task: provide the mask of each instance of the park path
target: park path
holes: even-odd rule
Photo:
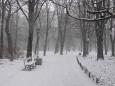
[[[90,80],[84,73],[80,68],[78,64],[77,63],[75,55],[66,55],[62,56],[58,55],[48,55],[45,57],[41,57],[43,58],[43,62],[42,66],[39,66],[35,69],[31,71],[22,71],[23,66],[22,64],[24,63],[19,61],[9,66],[13,66],[11,68],[7,69],[8,70],[3,72],[5,73],[2,73],[3,71],[0,72],[0,80],[1,78],[0,86],[96,86],[95,83]],[[8,72],[9,74],[9,76],[5,76],[7,75]],[[0,70],[2,70],[1,68]],[[11,72],[11,76],[10,74]],[[2,78],[1,76],[2,74]]]

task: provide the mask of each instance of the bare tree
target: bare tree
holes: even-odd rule
[[[55,53],[59,52],[57,51],[60,50],[60,54],[63,55],[64,46],[65,42],[66,32],[68,21],[68,16],[66,12],[66,9],[63,7],[58,5],[61,4],[64,3],[62,4],[67,4],[67,1],[62,0],[64,1],[56,1],[56,3],[58,3],[60,4],[56,4],[55,3],[54,1],[50,0],[52,1],[55,5],[55,9],[57,13],[58,29],[58,34],[56,43],[55,52]]]
[[[16,25],[15,30],[16,28],[15,37],[16,37],[15,40],[15,46],[14,47],[15,51],[14,52],[16,56],[17,54],[17,45],[18,41],[17,43],[18,39],[18,28],[19,16],[18,12],[19,14],[19,12],[17,10],[16,17]],[[18,10],[18,7],[17,8]]]
[[[46,2],[46,7],[47,19],[47,26],[45,39],[44,50],[44,57],[46,55],[47,43],[48,37],[49,25],[49,11],[48,2]]]
[[[95,22],[95,29],[97,40],[97,59],[104,59],[103,52],[103,36],[105,24],[106,24],[108,19],[112,17],[114,17],[113,14],[108,11],[107,8],[109,8],[107,2],[108,4],[108,0],[104,1],[106,0],[102,1],[104,0],[100,0],[98,1],[92,1],[92,6],[93,4],[92,8],[94,8],[94,11],[86,11],[89,13],[95,15],[95,19],[90,19],[86,17],[84,18],[78,18],[71,15],[70,14],[68,10],[66,11],[68,11],[68,15],[78,20],[83,20],[89,22]]]
[[[47,1],[45,0],[46,1],[34,0],[29,0],[27,1],[28,5],[28,17],[26,14],[24,11],[24,10],[21,6],[18,0],[16,0],[18,5],[22,12],[25,16],[29,24],[29,34],[28,39],[27,52],[27,57],[31,57],[32,55],[32,47],[33,37],[35,25],[35,23],[40,14],[40,12],[44,3]],[[36,15],[36,11],[35,8],[38,8],[39,9],[40,9],[38,13]],[[40,8],[37,7],[39,6],[37,4],[41,5],[40,6]]]
[[[3,45],[4,47],[3,43],[4,45],[4,42],[3,32],[4,28],[4,23],[5,13],[5,9],[7,2],[7,0],[6,1],[2,0],[1,3],[2,7],[0,8],[2,8],[1,19],[1,33],[0,40],[1,38],[0,49],[0,58],[3,58],[4,49]]]
[[[115,19],[111,18],[110,22],[111,20],[111,25],[110,29],[111,33],[110,35],[111,45],[112,56],[115,56],[115,37],[113,35],[115,27],[114,26]],[[115,13],[115,0],[113,0],[113,5],[114,5],[113,9],[113,13]]]
[[[39,53],[39,46],[40,34],[40,30],[42,29],[42,25],[40,17],[37,19],[40,20],[36,22],[37,27],[36,30],[36,34],[37,38],[35,46],[35,54],[38,55]]]
[[[10,21],[11,15],[11,2],[8,0],[8,4],[9,8],[8,10],[8,14],[6,18],[6,24],[5,31],[7,36],[8,42],[8,47],[9,57],[11,60],[12,62],[13,58],[13,50],[12,41],[11,34],[9,28]]]

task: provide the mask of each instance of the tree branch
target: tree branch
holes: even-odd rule
[[[106,12],[108,12],[109,15],[110,13],[110,15],[103,18],[93,19],[83,18],[79,18],[71,15],[69,11],[68,10],[67,5],[65,6],[62,5],[53,1],[54,0],[50,0],[51,2],[59,6],[66,8],[66,11],[67,15],[77,20],[83,20],[88,22],[92,22],[99,21],[106,20],[110,18],[115,18],[115,14],[114,16],[113,14],[107,11]],[[102,11],[103,12],[105,12],[106,11]]]
[[[67,11],[67,15],[77,20],[83,20],[88,22],[92,22],[104,20],[108,19],[112,17],[115,17],[115,16],[108,16],[103,18],[93,19],[81,18],[75,17],[70,14],[68,10]]]
[[[17,4],[24,15],[26,18],[28,22],[29,20],[29,19],[21,6],[18,0],[16,0]]]
[[[21,9],[19,8],[17,9],[13,12],[12,12],[11,16],[12,15],[19,11]],[[21,7],[21,8],[27,4],[27,1],[26,3],[19,7]]]
[[[97,11],[91,12],[93,11],[87,11],[88,13],[95,14],[107,13],[109,12],[106,10],[100,10],[102,11]]]
[[[55,4],[64,8],[66,8],[66,6],[60,4],[53,1],[54,0],[48,0]]]
[[[46,1],[46,0],[42,3],[42,4],[38,13],[34,21],[35,23],[40,14],[42,7]]]

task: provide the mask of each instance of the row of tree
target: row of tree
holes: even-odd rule
[[[71,7],[75,5],[78,4],[79,12],[79,17],[77,17],[71,14],[67,8],[67,5],[66,7],[68,15],[80,21],[81,33],[82,33],[83,49],[83,56],[86,56],[88,53],[88,48],[89,40],[91,36],[89,33],[90,33],[90,30],[94,28],[95,34],[96,34],[97,48],[97,60],[100,59],[104,59],[103,50],[104,49],[103,46],[105,47],[105,54],[107,54],[107,43],[106,45],[107,40],[106,36],[107,34],[106,30],[109,30],[110,35],[111,45],[112,56],[115,56],[115,50],[114,52],[115,44],[115,35],[114,35],[115,33],[114,20],[115,22],[114,18],[115,6],[114,8],[115,4],[115,1],[113,0],[79,0],[75,1],[74,3],[75,4],[69,7]],[[110,27],[108,27],[105,25],[109,25],[110,23]],[[75,3],[76,2],[76,4]]]
[[[0,28],[1,32],[0,37],[0,58],[3,58],[6,54],[7,51],[7,55],[12,61],[16,55],[17,57],[17,53],[20,48],[20,41],[23,41],[24,48],[26,46],[27,53],[26,57],[31,57],[32,55],[32,51],[33,51],[37,54],[38,54],[40,49],[44,51],[44,57],[46,54],[47,50],[54,50],[54,53],[58,53],[59,51],[62,56],[64,50],[68,51],[72,49],[75,50],[79,46],[81,45],[80,49],[83,51],[83,55],[84,57],[88,55],[90,50],[94,48],[88,45],[96,46],[97,54],[97,59],[104,59],[103,51],[105,48],[105,54],[107,54],[108,46],[108,41],[110,38],[111,46],[112,56],[115,56],[115,50],[114,52],[115,44],[115,37],[114,22],[115,14],[114,16],[115,6],[115,1],[113,0],[0,0],[0,21],[1,19]],[[22,33],[24,34],[27,33],[23,37]],[[22,25],[22,21],[23,23],[25,25]],[[25,40],[27,40],[26,44]]]

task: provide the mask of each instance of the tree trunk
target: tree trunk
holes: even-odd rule
[[[8,13],[8,15],[6,19],[6,24],[5,31],[7,36],[8,42],[8,51],[10,56],[9,57],[12,62],[13,60],[13,50],[12,41],[11,34],[9,28],[10,21],[11,13],[11,8],[10,6]]]
[[[105,28],[104,37],[104,45],[105,51],[105,55],[107,55],[107,43],[106,34],[106,30]]]
[[[27,58],[32,56],[32,47],[33,35],[32,33],[29,33],[28,41],[27,52]],[[34,27],[32,26],[31,26],[32,28]]]
[[[111,52],[112,54],[110,55],[115,56],[115,52],[114,54],[115,50],[115,48],[114,41],[112,37],[112,31],[113,23],[113,19],[111,17],[111,27],[110,28],[111,32],[110,36],[111,44]]]
[[[64,19],[63,20],[64,16],[63,13],[64,15],[64,9],[58,8],[58,6],[56,6],[57,15],[58,25],[58,34],[59,34],[57,38],[56,46],[55,50],[55,52],[57,48],[57,52],[59,48],[60,54],[61,55],[63,55],[63,36],[62,38],[63,34],[63,29],[62,31],[64,23],[63,21]],[[58,41],[59,39],[59,43],[58,45]],[[59,38],[58,39],[58,37],[59,37]]]
[[[105,26],[105,22],[107,21],[103,20],[101,21],[96,21],[95,24],[95,28],[96,26],[95,30],[97,39],[97,61],[99,59],[104,60],[103,49],[103,35]],[[105,1],[101,1],[103,2],[97,4],[97,8],[95,10],[97,11],[101,11],[103,6],[104,8],[105,6]],[[99,18],[104,18],[105,16],[104,14],[104,16],[101,14],[96,14],[96,18],[98,19]]]
[[[35,48],[35,54],[37,54],[38,56],[39,50],[39,35],[40,31],[39,33],[40,29],[38,27],[37,31],[36,35],[37,33],[37,38]]]
[[[35,23],[34,16],[35,18],[34,13],[34,11],[35,1],[33,1],[29,0],[28,3],[29,14],[28,12],[29,20],[29,34],[28,39],[27,52],[27,58],[32,56],[32,49],[33,35]]]
[[[82,37],[82,44],[81,48],[82,46],[83,57],[86,57],[87,53],[87,49],[88,47],[86,33],[87,35],[87,27],[86,29],[87,25],[87,22],[86,22],[82,20],[80,20],[80,27],[81,31],[82,35],[81,33]],[[79,1],[79,18],[84,17],[85,18],[87,16],[86,11],[86,1],[84,0],[81,1],[83,5],[83,10],[80,5],[80,0]],[[83,14],[80,12],[83,11]]]
[[[68,20],[68,17],[66,13],[65,16],[65,22],[64,29],[62,37],[62,40],[61,44],[62,42],[61,46],[61,50],[60,54],[63,55],[64,44],[65,42],[66,32]]]
[[[97,60],[100,59],[104,59],[103,52],[103,40],[101,36],[99,37],[101,38],[97,37]]]
[[[62,42],[63,38],[62,35],[63,37],[62,32],[61,28],[60,27],[60,55],[63,55],[63,40]]]
[[[18,12],[16,14],[16,28],[15,37],[16,35],[15,42],[15,50],[14,48],[15,52],[14,50],[15,56],[17,56],[17,45],[18,41],[17,43],[18,39],[17,41],[18,35],[18,23],[19,19]],[[17,8],[18,10],[18,7]]]
[[[63,55],[63,43],[61,38],[61,41],[60,44],[61,42],[60,47],[60,55]]]
[[[3,46],[4,41],[3,43],[4,39],[3,41],[3,35],[4,23],[5,11],[5,9],[4,0],[2,0],[2,13],[1,26],[1,39],[0,52],[0,57],[2,60],[3,56],[4,48],[3,50],[4,46],[3,48],[4,44]]]
[[[86,57],[87,53],[87,42],[86,35],[85,31],[82,31],[83,44],[83,57]]]
[[[49,11],[48,4],[46,1],[46,5],[47,17],[47,27],[45,40],[44,51],[44,56],[46,55],[47,45],[48,40],[47,42],[48,38],[49,25],[49,17],[48,19],[49,15]]]
[[[113,39],[112,41],[112,36],[110,36],[111,42],[111,46],[112,52],[112,56],[115,56],[115,52],[114,54],[115,50],[115,45]]]
[[[59,37],[60,39],[59,35],[59,31],[58,30],[58,34],[56,42],[55,50],[54,54],[55,52],[55,54],[59,52]]]
[[[86,42],[87,45],[87,47],[86,50],[87,48],[86,53],[88,56],[89,52],[89,41],[87,39],[87,44]]]
[[[112,37],[112,28],[114,28],[115,29],[114,25],[115,19],[112,19],[111,17],[111,36],[110,34],[111,43],[112,55],[113,56],[115,56],[115,38]],[[113,8],[113,13],[115,13],[115,0],[113,0],[114,7]],[[114,35],[114,37],[115,37],[115,36]]]
[[[103,32],[104,28],[102,22],[103,24],[102,20],[100,25],[98,25],[98,28],[96,30],[97,44],[97,60],[100,59],[104,59],[103,52]]]

